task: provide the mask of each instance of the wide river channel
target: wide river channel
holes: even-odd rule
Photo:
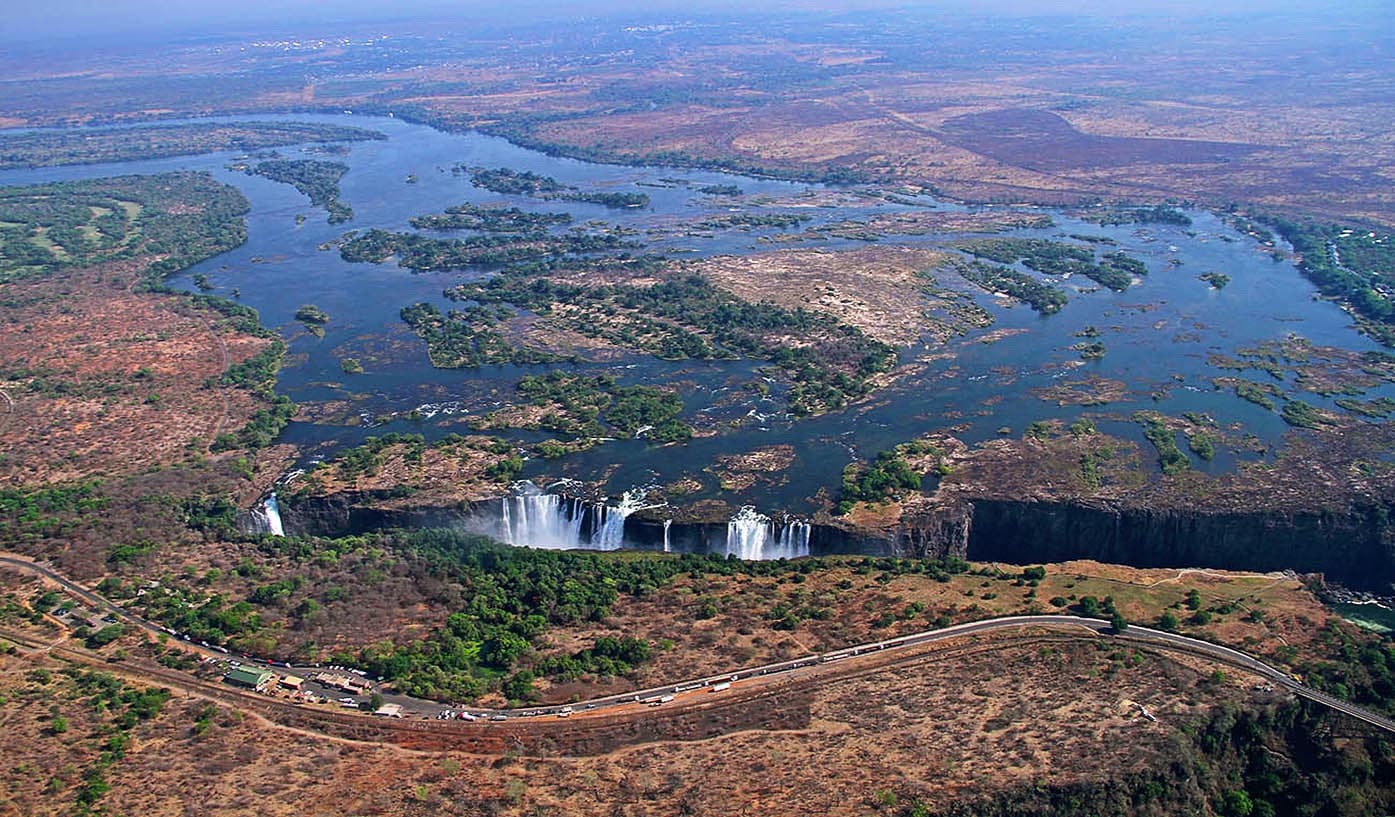
[[[1133,411],[1202,412],[1270,443],[1290,430],[1279,415],[1213,386],[1213,378],[1233,374],[1208,363],[1208,357],[1297,334],[1318,345],[1372,351],[1380,347],[1355,332],[1347,315],[1315,293],[1290,262],[1277,263],[1253,241],[1208,212],[1189,210],[1192,226],[1145,225],[1098,226],[1049,209],[966,207],[924,197],[879,197],[863,191],[675,168],[603,165],[549,156],[477,133],[451,134],[390,118],[298,115],[238,118],[324,122],[379,130],[389,139],[351,144],[343,155],[319,156],[294,146],[277,151],[285,158],[320,158],[347,163],[341,199],[356,212],[353,221],[334,226],[294,188],[228,168],[239,155],[226,153],[148,161],[0,172],[0,186],[176,170],[202,170],[243,191],[252,204],[246,245],[191,268],[170,283],[188,288],[194,274],[205,274],[219,295],[238,295],[287,338],[291,349],[278,388],[298,403],[319,405],[316,422],[293,422],[283,439],[303,445],[308,460],[392,430],[435,437],[468,430],[467,419],[511,401],[518,378],[550,367],[496,367],[443,371],[430,366],[424,345],[399,319],[400,308],[423,300],[452,309],[441,292],[452,284],[489,274],[482,270],[416,274],[395,265],[344,262],[332,244],[350,229],[410,230],[407,219],[466,202],[572,213],[576,224],[600,220],[635,230],[650,252],[689,257],[774,251],[777,228],[699,232],[674,229],[675,224],[742,210],[761,214],[799,212],[812,218],[799,229],[918,209],[1047,215],[1054,227],[1011,231],[1007,236],[1061,239],[1074,233],[1106,238],[1147,265],[1150,274],[1118,294],[1083,280],[1050,281],[1070,291],[1070,303],[1049,318],[981,292],[975,299],[995,317],[995,324],[944,344],[924,343],[902,350],[903,361],[919,361],[912,374],[844,411],[797,421],[741,385],[759,376],[757,362],[667,362],[641,356],[568,367],[610,373],[625,382],[676,386],[695,425],[723,430],[678,446],[653,447],[640,440],[611,442],[555,462],[530,461],[525,476],[601,480],[611,492],[692,477],[705,485],[699,493],[773,512],[808,513],[820,488],[834,492],[845,464],[928,432],[949,429],[970,444],[1004,433],[1020,434],[1032,421],[1090,415],[1101,430],[1144,443]],[[650,206],[633,210],[498,194],[474,187],[456,164],[532,171],[582,189],[646,193]],[[776,444],[792,445],[796,460],[786,472],[739,492],[723,492],[709,470],[721,456]],[[1128,393],[1108,404],[1084,408],[1046,399],[1035,391],[1090,376],[1124,383]],[[322,338],[304,331],[292,316],[301,304],[316,304],[331,317]],[[1081,363],[1076,346],[1085,327],[1097,327],[1108,350],[1103,359]],[[1193,456],[1193,467],[1215,472],[1260,454],[1223,450],[1209,463]],[[965,235],[883,236],[881,244],[945,245]],[[867,246],[863,241],[831,238],[792,247],[829,250]],[[699,192],[701,186],[733,186],[741,190],[740,202]],[[1223,272],[1231,281],[1219,290],[1196,278],[1201,272]],[[364,362],[364,374],[345,376],[339,361],[347,356]],[[1331,407],[1328,397],[1304,393],[1304,401]],[[520,432],[511,436],[522,443],[542,436]],[[1365,396],[1395,396],[1388,386]]]

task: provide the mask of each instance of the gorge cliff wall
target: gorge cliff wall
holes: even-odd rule
[[[810,526],[809,552],[815,555],[838,554],[891,555],[910,558],[954,558],[1027,564],[1087,559],[1143,567],[1209,568],[1254,571],[1293,570],[1302,573],[1320,573],[1357,589],[1388,590],[1395,577],[1395,508],[1372,501],[1335,509],[1227,511],[1146,508],[1103,503],[977,498],[908,515],[892,528],[859,530],[835,520]],[[383,508],[371,494],[337,494],[326,497],[282,498],[281,513],[287,534],[339,536],[392,528],[456,527],[490,535],[498,528],[498,499],[452,507]],[[669,548],[677,552],[720,552],[727,532],[722,524],[673,522],[668,531]],[[625,521],[625,545],[656,550],[664,546],[663,520],[638,516]]]
[[[973,501],[967,556],[973,560],[1036,563],[1086,559],[1145,567],[1202,567],[1254,571],[1293,570],[1302,573],[1320,573],[1355,587],[1382,589],[1395,580],[1395,531],[1390,522],[1392,508],[1383,504],[1355,504],[1340,509],[1225,511],[1123,507],[1089,503],[979,499]]]

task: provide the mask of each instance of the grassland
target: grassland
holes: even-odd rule
[[[501,765],[468,753],[422,753],[336,740],[271,726],[222,705],[180,698],[166,702],[159,715],[136,723],[121,757],[102,765],[101,752],[112,717],[94,710],[90,696],[55,663],[0,655],[9,739],[4,750],[7,806],[25,814],[70,814],[84,797],[104,809],[153,815],[175,814],[192,800],[188,780],[198,777],[201,801],[213,799],[224,814],[328,813],[324,805],[383,814],[437,813],[522,815],[553,808],[572,814],[615,814],[615,801],[630,800],[626,815],[669,814],[682,809],[727,813],[758,804],[795,805],[831,814],[866,814],[875,793],[888,790],[942,805],[1001,761],[1011,761],[1017,772],[993,787],[1004,790],[1033,780],[1065,785],[1097,774],[1090,747],[1102,740],[1128,747],[1116,762],[1133,771],[1166,764],[1169,736],[1209,710],[1208,701],[1244,699],[1238,689],[1208,690],[1199,672],[1153,660],[1117,669],[1106,654],[1068,646],[1043,656],[1028,648],[1009,649],[944,665],[929,662],[890,679],[850,679],[813,695],[788,695],[765,719],[790,726],[784,731],[734,731],[706,741],[643,742],[594,756],[513,757]],[[1168,726],[1140,731],[1137,713],[1120,702],[1142,700],[1167,717]],[[1028,696],[1047,714],[1029,720],[1009,702]],[[847,756],[866,757],[843,776],[826,773]],[[916,745],[932,738],[940,748],[927,757]],[[103,786],[92,786],[88,771],[100,764]],[[1082,695],[1078,683],[1087,677],[1093,691]],[[66,732],[53,734],[59,719]]]

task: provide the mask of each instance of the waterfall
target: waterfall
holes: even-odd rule
[[[564,498],[558,495],[543,493],[530,483],[531,491],[526,490],[504,498],[502,502],[501,523],[501,539],[509,544],[548,549],[564,549],[581,547],[581,530],[585,509],[580,500]]]
[[[510,545],[552,549],[586,549],[615,550],[624,546],[624,528],[626,519],[635,512],[661,506],[644,504],[645,490],[639,489],[624,492],[617,505],[594,503],[544,492],[534,484],[525,481],[517,485],[514,493],[502,500],[499,538]],[[583,536],[583,527],[589,528]]]
[[[795,558],[809,555],[810,524],[799,520],[791,520],[778,525],[751,506],[744,506],[728,521],[726,552],[744,560],[769,560],[783,558]]]
[[[279,511],[279,504],[275,493],[273,491],[263,502],[260,506],[252,511],[252,522],[255,533],[264,533],[276,536],[284,536],[284,530]]]
[[[773,559],[786,558],[795,558],[809,555],[809,542],[811,526],[808,522],[794,520],[788,522],[781,526],[775,539],[775,546],[773,551],[763,557]]]
[[[625,520],[637,511],[661,507],[660,505],[646,505],[643,501],[647,492],[641,488],[624,492],[618,505],[612,506],[598,505],[590,545],[592,549],[607,550],[619,549],[623,543]]]
[[[670,530],[673,519],[665,519],[663,526],[663,552],[667,553],[671,552],[670,535]]]
[[[731,519],[728,524],[726,552],[744,560],[760,560],[770,531],[771,520],[759,512],[752,506],[743,506]]]

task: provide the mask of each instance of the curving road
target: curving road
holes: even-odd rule
[[[502,710],[472,707],[464,712],[468,719],[499,721],[519,718],[566,717],[575,712],[599,710],[637,703],[659,706],[681,695],[698,691],[720,692],[735,683],[833,664],[860,656],[913,647],[968,636],[1029,627],[1077,628],[1101,636],[1154,649],[1195,655],[1258,675],[1295,694],[1380,729],[1395,733],[1395,721],[1304,685],[1286,672],[1238,650],[1182,635],[1130,624],[1124,632],[1115,634],[1109,621],[1065,615],[1028,615],[981,620],[898,637],[622,694],[600,697],[570,705],[547,705],[518,710]],[[43,577],[92,606],[153,635],[172,635],[167,629],[129,613],[53,570],[47,565],[16,554],[0,554],[0,566]],[[402,704],[405,712],[426,717],[443,709],[443,704],[391,694],[385,699]],[[259,667],[309,672],[319,668],[275,664],[244,656],[244,662]],[[208,647],[174,636],[195,651],[213,654]]]

